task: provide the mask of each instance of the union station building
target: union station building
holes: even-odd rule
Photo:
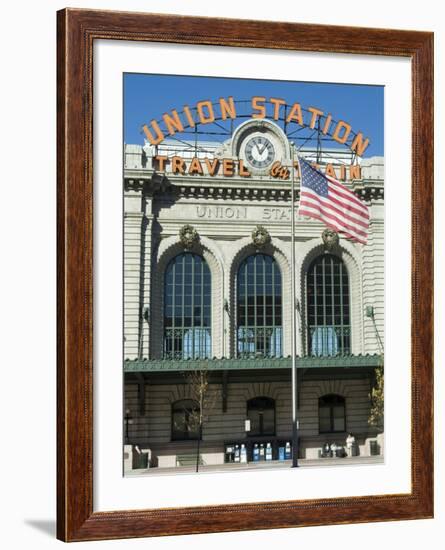
[[[213,466],[240,462],[241,448],[248,463],[262,459],[286,461],[292,440],[291,325],[291,181],[294,177],[298,208],[299,177],[296,153],[284,131],[271,120],[249,120],[239,125],[225,142],[167,139],[157,146],[125,144],[124,153],[124,459],[125,472],[138,468],[154,469],[186,467],[195,463],[199,437],[199,464]],[[302,146],[298,153],[324,171],[329,167],[370,209],[369,241],[364,246],[327,230],[321,222],[296,215],[295,243],[298,459],[324,459],[327,445],[346,450],[347,434],[355,436],[354,456],[383,455],[382,433],[368,423],[376,368],[382,364],[384,328],[384,166],[382,157],[355,158],[352,170],[344,148],[324,149]],[[193,420],[200,411],[193,385],[192,373],[205,373],[207,403],[200,434]],[[275,163],[289,170],[272,176],[270,169]]]

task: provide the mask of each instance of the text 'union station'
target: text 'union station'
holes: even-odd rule
[[[125,472],[130,475],[142,470],[147,473],[192,468],[236,468],[238,464],[287,464],[292,448],[291,327],[291,178],[296,184],[295,209],[299,201],[300,180],[297,152],[275,121],[250,119],[236,128],[225,142],[165,140],[157,145],[124,145],[124,394]],[[324,460],[350,454],[360,458],[383,454],[383,427],[369,421],[373,404],[371,397],[378,369],[382,367],[384,326],[384,169],[382,157],[350,158],[341,147],[321,151],[302,146],[298,153],[325,174],[331,170],[369,209],[370,219],[367,245],[356,243],[326,228],[319,220],[296,216],[295,242],[298,453],[300,460]]]

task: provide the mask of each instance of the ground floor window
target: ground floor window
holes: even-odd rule
[[[345,400],[342,396],[334,394],[329,394],[319,398],[319,433],[327,433],[342,432],[346,431],[345,404]]]
[[[251,423],[249,435],[253,436],[270,435],[275,435],[275,400],[267,397],[256,397],[247,401],[247,417]]]
[[[193,400],[188,399],[177,401],[172,405],[172,440],[176,441],[183,440],[196,440],[199,436],[199,417],[200,409],[198,403]]]

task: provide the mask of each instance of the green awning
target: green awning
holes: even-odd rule
[[[260,358],[210,359],[168,360],[164,359],[158,360],[124,360],[124,372],[175,372],[195,370],[233,370],[256,369],[291,369],[291,357],[275,358],[264,358]],[[331,368],[376,367],[382,364],[382,355],[374,355],[353,355],[324,357],[306,356],[297,358],[296,366],[300,369],[315,368]]]

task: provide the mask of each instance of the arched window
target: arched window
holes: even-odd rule
[[[267,255],[258,253],[247,257],[241,264],[238,271],[237,282],[237,352],[240,357],[278,357],[282,355],[282,289],[281,274],[275,259]]]
[[[211,356],[211,280],[210,271],[206,262],[201,256],[192,253],[186,252],[173,258],[168,265],[165,273],[164,294],[164,357],[170,359],[207,358]]]
[[[334,394],[329,394],[319,398],[319,433],[325,433],[346,432],[345,402],[344,397]]]
[[[189,399],[177,401],[172,405],[172,440],[196,440],[199,436],[199,416],[200,410],[199,405],[196,401]]]
[[[275,400],[267,397],[256,397],[247,401],[247,417],[251,423],[249,435],[254,436],[271,435],[275,435]]]
[[[331,254],[325,254],[315,259],[307,272],[307,308],[308,330],[308,354],[318,356],[329,356],[350,353],[350,314],[349,291],[349,280],[347,271],[341,259]]]

